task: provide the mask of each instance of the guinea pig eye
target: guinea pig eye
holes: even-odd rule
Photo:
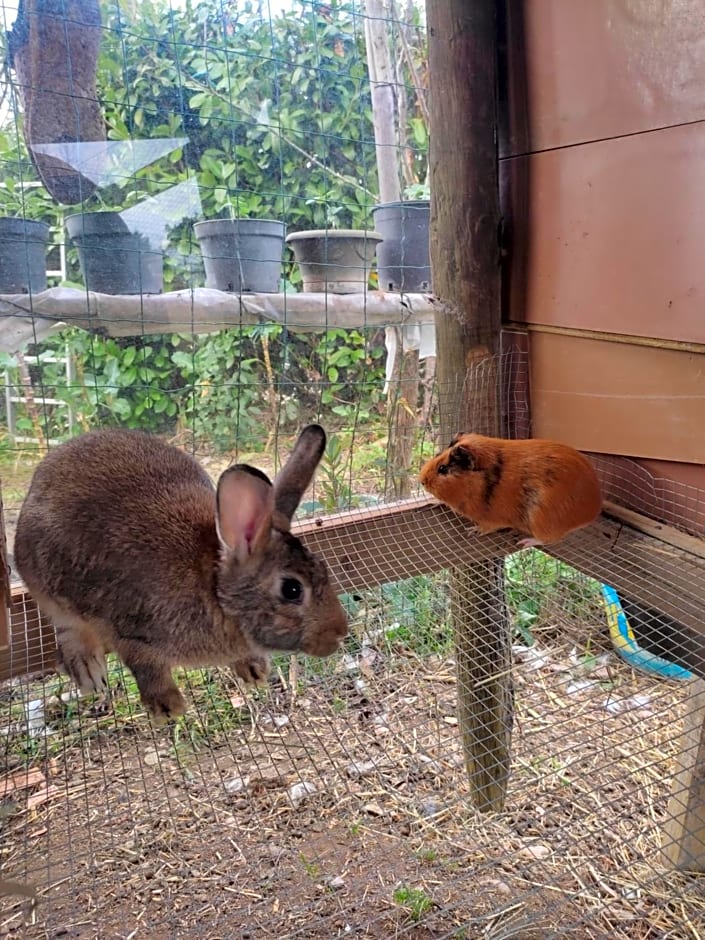
[[[302,602],[304,594],[303,584],[298,579],[290,577],[282,579],[280,587],[280,599],[286,603],[297,604]]]
[[[442,464],[438,466],[438,474],[441,475],[447,475],[449,469],[448,464]]]

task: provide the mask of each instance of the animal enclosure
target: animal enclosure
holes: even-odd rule
[[[553,139],[545,129],[552,104],[538,60],[567,67],[540,24],[551,23],[576,42],[584,20],[561,19],[561,3],[477,4],[459,34],[478,42],[463,88],[453,80],[448,13],[461,3],[333,2],[62,4],[59,12],[35,0],[5,12],[7,81],[1,112],[0,154],[6,215],[48,225],[43,281],[0,290],[0,341],[7,388],[0,462],[11,583],[7,645],[0,644],[0,935],[12,937],[238,937],[695,938],[705,925],[704,679],[705,501],[697,428],[704,399],[696,378],[702,349],[680,307],[668,318],[581,321],[572,295],[540,291],[552,277],[561,287],[571,259],[541,251],[560,228],[526,235],[544,224],[540,162],[594,146],[598,131]],[[145,714],[131,673],[110,657],[110,695],[82,697],[54,668],[54,632],[14,573],[13,530],[32,471],[48,447],[95,426],[141,427],[196,455],[213,479],[236,458],[274,475],[309,420],[325,425],[329,445],[293,528],[330,566],[351,626],[341,652],[324,660],[278,654],[266,686],[251,691],[224,668],[177,673],[189,705],[185,717],[164,727]],[[447,425],[460,418],[470,429],[515,438],[547,433],[591,453],[607,504],[597,521],[544,550],[517,551],[517,533],[477,536],[469,523],[423,494],[416,479],[422,462],[448,444]],[[476,191],[446,192],[472,133],[495,135],[498,120],[503,143],[496,169],[503,213],[502,336],[461,350],[462,371],[449,372],[448,331],[468,313],[447,285],[450,221],[479,211]],[[441,120],[476,84],[485,54],[498,71],[500,113],[486,123]],[[312,272],[294,259],[283,234],[306,232],[324,246]],[[224,223],[225,241],[216,248],[196,233],[197,220]],[[27,270],[36,232],[23,225],[18,269]],[[107,247],[92,243],[94,219],[109,214]],[[612,123],[615,146],[646,128]],[[573,179],[556,197],[566,214],[579,188]],[[36,56],[38,36],[51,45],[51,75]],[[384,213],[398,202],[403,208],[398,235]],[[457,291],[483,293],[462,268]],[[648,421],[644,401],[658,401],[663,422]],[[592,11],[589,37],[603,39],[604,22]],[[351,262],[338,253],[352,231],[357,236]],[[65,122],[63,139],[47,124],[49,112]],[[100,258],[110,261],[105,281],[92,281]],[[570,244],[574,264],[599,267]],[[612,279],[614,305],[630,279]],[[624,32],[617,29],[607,45],[615,58]],[[266,223],[252,243],[247,221]],[[492,48],[478,45],[489,22]],[[429,161],[429,135],[441,157]]]

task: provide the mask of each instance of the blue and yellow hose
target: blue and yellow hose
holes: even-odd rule
[[[664,678],[681,681],[692,678],[692,673],[680,666],[640,648],[623,610],[616,590],[609,585],[603,584],[601,586],[612,644],[619,655],[632,667],[646,673],[659,675]]]

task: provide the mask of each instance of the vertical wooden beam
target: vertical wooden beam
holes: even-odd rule
[[[11,603],[11,593],[7,552],[2,496],[0,488],[0,595],[0,650],[8,649],[10,644],[9,612]]]
[[[500,330],[499,208],[497,142],[497,0],[427,0],[430,90],[430,118],[431,258],[436,299],[437,377],[441,432],[445,443],[460,429],[495,435],[500,431],[499,385],[493,356],[499,352]],[[451,589],[458,678],[458,715],[473,800],[480,809],[499,810],[504,804],[509,771],[513,702],[511,668],[511,636],[504,598],[503,558],[496,558],[452,573]]]
[[[693,685],[692,693],[689,699],[683,736],[683,741],[673,782],[664,835],[664,853],[667,861],[678,869],[705,873],[705,680],[697,680]]]
[[[464,395],[465,371],[479,361],[498,352],[501,323],[500,300],[499,237],[500,216],[498,182],[496,85],[497,81],[496,0],[427,0],[427,15],[431,106],[430,153],[431,222],[431,255],[434,291],[437,301],[437,376],[439,388],[442,432],[446,438],[460,427],[466,429],[472,417],[478,414],[477,404]],[[485,432],[499,431],[498,390],[487,388]]]

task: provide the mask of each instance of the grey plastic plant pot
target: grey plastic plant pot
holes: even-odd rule
[[[163,252],[151,247],[145,235],[131,232],[118,212],[96,212],[68,216],[65,220],[67,232],[78,250],[80,268],[87,290],[114,295],[153,294],[161,293],[163,286]]]
[[[49,225],[43,222],[13,217],[0,217],[0,293],[39,293],[47,288],[46,271],[46,248],[50,230]]]
[[[367,291],[368,279],[374,263],[376,249],[383,236],[378,231],[342,230],[314,230],[291,233],[286,240],[293,250],[296,262],[301,270],[304,292],[356,293]]]
[[[430,200],[425,200],[403,202],[381,203],[372,209],[375,227],[385,238],[377,250],[378,276],[380,290],[415,292],[431,290],[431,275],[429,242]]]
[[[199,242],[205,267],[207,287],[232,292],[279,293],[280,285],[285,226],[281,221],[265,219],[219,219],[194,223],[194,232]]]

